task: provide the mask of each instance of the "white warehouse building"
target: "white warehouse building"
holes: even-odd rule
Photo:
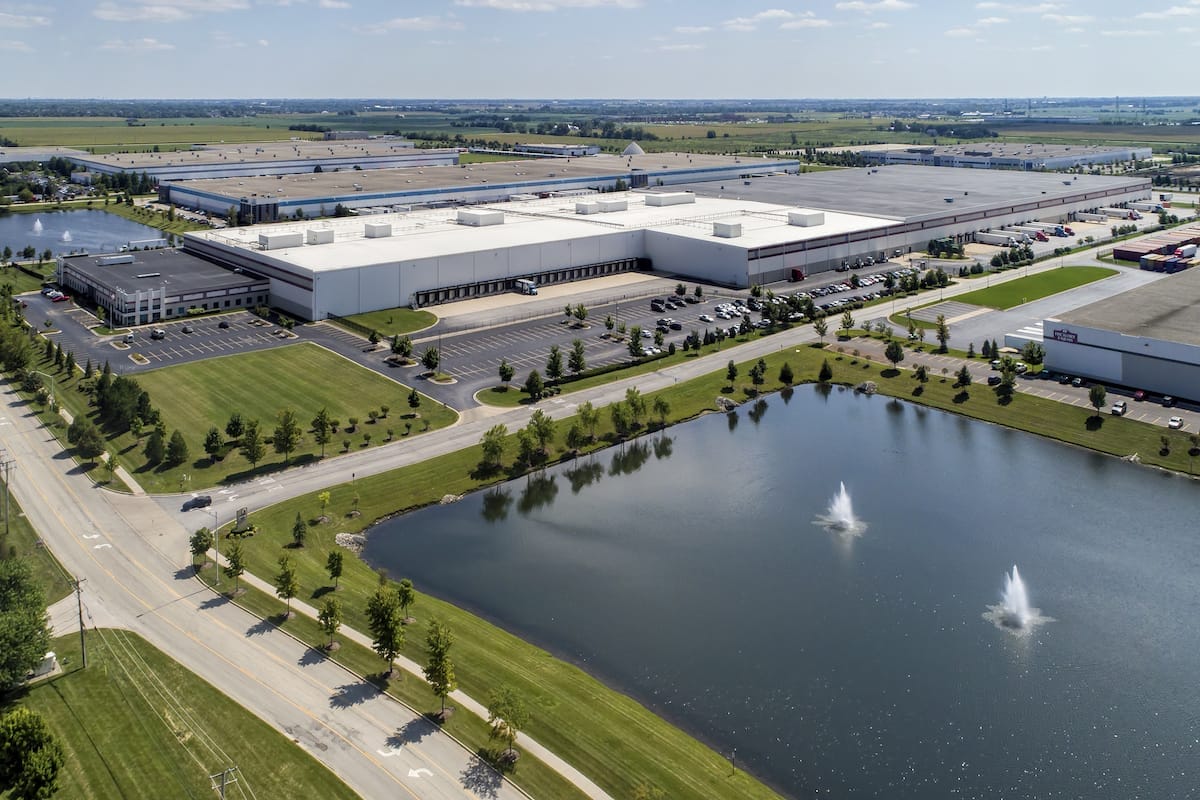
[[[185,234],[185,250],[223,265],[270,278],[272,304],[292,314],[313,320],[409,305],[419,306],[506,291],[520,278],[551,284],[641,268],[731,287],[747,287],[828,270],[856,257],[922,249],[930,239],[959,235],[1019,219],[1051,218],[1149,196],[1149,180],[1084,176],[1062,183],[1061,176],[899,166],[737,180],[732,193],[717,183],[696,184],[719,197],[678,189],[542,198],[306,222],[298,221]],[[929,172],[946,180],[928,182]]]

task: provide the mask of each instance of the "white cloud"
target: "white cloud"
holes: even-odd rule
[[[32,52],[32,49],[26,42],[18,40],[0,40],[0,51],[27,52]]]
[[[356,32],[366,34],[381,34],[394,31],[427,31],[441,29],[462,29],[462,23],[456,20],[433,16],[424,16],[420,17],[399,17],[377,23],[373,25],[355,27]]]
[[[987,1],[976,3],[975,8],[981,10],[1002,10],[1008,13],[1019,13],[1042,14],[1052,12],[1061,8],[1061,5],[1056,3],[1042,3],[1030,5],[1009,5],[998,2]]]
[[[261,47],[269,47],[269,41],[265,39],[258,39],[257,44]]]
[[[866,26],[870,29],[886,29],[891,27],[891,23],[884,22],[880,21],[875,21]]]
[[[959,28],[949,29],[944,32],[945,37],[960,38],[970,37],[975,35],[975,31],[970,28],[961,27]]]
[[[684,35],[696,35],[711,32],[712,28],[709,26],[677,26],[674,30],[676,33]]]
[[[1008,19],[1001,17],[987,17],[979,20],[975,23],[978,26],[987,26],[999,24],[1004,24],[1009,22]]]
[[[245,0],[153,0],[149,2],[137,2],[127,5],[120,5],[109,0],[97,5],[92,14],[100,20],[119,22],[176,22],[190,19],[199,13],[243,10],[249,7]]]
[[[901,11],[914,8],[915,4],[902,0],[878,0],[874,2],[867,2],[863,0],[847,0],[835,4],[835,8],[840,11],[855,11],[869,14],[878,11]]]
[[[50,24],[50,19],[44,16],[16,14],[3,12],[0,12],[0,28],[25,28],[46,26]]]
[[[1110,37],[1122,37],[1126,36],[1135,37],[1148,37],[1161,35],[1159,32],[1142,29],[1124,29],[1120,30],[1103,30],[1099,32],[1101,36]]]
[[[760,23],[771,20],[790,20],[796,17],[813,17],[812,12],[806,12],[800,16],[783,9],[768,9],[747,17],[737,17],[722,22],[722,26],[727,30],[732,31],[750,32],[756,30]]]
[[[1038,45],[1029,49],[1034,52],[1042,52],[1051,51],[1054,49],[1052,45],[1044,44],[1042,45]]]
[[[519,12],[551,12],[571,8],[638,8],[642,5],[641,0],[453,0],[459,6]]]
[[[108,40],[102,44],[101,48],[106,50],[135,51],[148,52],[152,51],[173,50],[175,46],[157,40],[153,38],[142,38],[131,40]]]
[[[1088,15],[1068,15],[1052,13],[1043,14],[1042,19],[1045,21],[1060,25],[1079,25],[1085,23],[1092,22],[1094,18]]]
[[[338,10],[351,8],[351,4],[342,0],[319,0],[318,5],[320,8],[327,9],[338,9]]]
[[[821,28],[831,27],[832,23],[827,19],[807,17],[801,19],[791,20],[783,23],[779,28],[787,30],[798,29]]]
[[[688,52],[697,51],[705,49],[704,44],[692,43],[677,43],[673,44],[664,44],[659,46],[658,50],[664,52]]]
[[[1135,18],[1140,19],[1168,19],[1173,17],[1190,16],[1200,14],[1200,7],[1196,6],[1173,6],[1161,11],[1156,11],[1144,12],[1137,14]]]
[[[1081,27],[1075,26],[1077,27],[1071,27],[1064,29],[1064,32],[1074,34],[1078,34],[1085,33],[1086,29]]]

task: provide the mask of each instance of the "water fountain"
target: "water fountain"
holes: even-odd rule
[[[848,536],[856,536],[862,534],[867,524],[855,517],[850,496],[843,482],[839,482],[839,491],[831,499],[825,514],[817,516],[815,523],[828,529],[833,530]]]
[[[35,235],[40,235],[43,231],[43,224],[40,218],[36,218],[31,232]]]
[[[988,610],[983,616],[998,627],[1008,630],[1018,635],[1026,635],[1039,625],[1054,620],[1041,614],[1039,609],[1030,606],[1027,589],[1015,564],[1011,572],[1006,574],[1000,604],[988,606]]]
[[[70,231],[64,231],[61,237],[61,241],[70,243],[68,242],[74,241]]]

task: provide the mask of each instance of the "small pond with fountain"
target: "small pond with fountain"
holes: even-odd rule
[[[1200,701],[1193,690],[1200,636],[1200,544],[1194,520],[1200,489],[1195,482],[998,427],[882,397],[804,387],[725,414],[715,414],[465,498],[386,521],[371,531],[364,556],[375,566],[464,606],[576,663],[680,725],[792,797],[940,798],[1194,797],[1200,742]]]
[[[34,247],[38,255],[49,249],[56,256],[79,252],[96,253],[117,252],[132,242],[162,239],[166,235],[157,229],[96,209],[76,209],[30,213],[0,213],[0,248],[7,246],[18,254],[27,246]]]

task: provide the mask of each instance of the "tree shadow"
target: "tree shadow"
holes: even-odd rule
[[[1089,431],[1094,432],[1099,430],[1103,427],[1104,419],[1101,415],[1090,415],[1085,422],[1085,428]]]
[[[347,709],[360,704],[378,695],[379,691],[376,686],[368,682],[357,682],[340,685],[330,697],[330,706],[335,709]]]
[[[324,662],[326,658],[324,651],[318,647],[309,647],[304,652],[297,662],[301,666],[312,666]]]
[[[919,384],[912,390],[911,394],[914,396],[921,396],[924,391],[924,386]]]
[[[467,790],[486,800],[492,800],[497,797],[503,780],[501,775],[489,762],[486,757],[486,751],[481,750],[472,756],[467,766],[460,775],[461,784]]]
[[[438,732],[438,726],[425,715],[409,720],[396,734],[388,738],[387,745],[392,748],[398,748],[406,745],[419,743],[424,739]]]
[[[255,636],[264,635],[272,630],[277,626],[269,619],[264,619],[257,622],[249,628],[246,632],[248,636]]]
[[[220,607],[229,603],[230,601],[228,597],[222,594],[220,594],[209,598],[202,602],[199,607],[203,610],[211,610]]]
[[[956,404],[961,404],[966,402],[969,398],[969,393],[966,389],[962,389],[952,398],[952,402]]]
[[[886,378],[897,378],[900,374],[900,370],[894,367],[891,367],[882,369],[880,373],[881,377]]]
[[[334,591],[335,591],[334,586],[324,585],[314,590],[311,595],[311,599],[319,599],[325,595]]]

